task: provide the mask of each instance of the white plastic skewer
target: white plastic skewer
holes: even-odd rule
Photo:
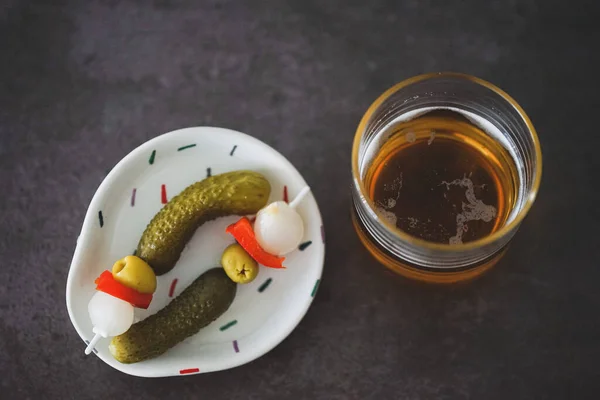
[[[85,350],[85,355],[89,355],[92,351],[97,343],[102,337],[102,335],[98,333],[96,333],[92,340],[89,343]]]
[[[310,191],[310,187],[309,186],[305,186],[295,198],[289,203],[289,207],[293,208],[293,209],[297,207],[304,198]]]

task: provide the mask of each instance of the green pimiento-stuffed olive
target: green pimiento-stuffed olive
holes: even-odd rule
[[[258,264],[239,244],[235,243],[227,247],[223,253],[221,260],[221,263],[226,273],[232,281],[242,284],[250,283],[255,279],[258,274],[259,268]]]
[[[112,269],[112,273],[115,280],[124,285],[141,293],[147,294],[151,294],[155,292],[157,284],[155,273],[149,265],[141,259],[135,256],[127,256],[115,262]]]

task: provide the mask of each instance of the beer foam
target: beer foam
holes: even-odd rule
[[[384,185],[384,191],[397,191],[397,195],[396,200],[399,196],[399,193],[402,188],[403,182],[403,174],[401,171],[399,177],[396,177],[390,184],[386,183]]]
[[[430,135],[430,136],[427,142],[428,146],[432,144],[435,138],[435,134],[436,134],[435,130],[431,130]]]
[[[397,221],[397,217],[393,212],[389,211],[384,208],[380,206],[376,206],[375,208],[378,215],[389,223],[394,226],[396,226]]]
[[[462,244],[462,237],[464,233],[468,231],[467,222],[477,220],[482,220],[485,222],[490,222],[497,214],[497,209],[493,206],[484,204],[483,202],[475,197],[473,182],[465,176],[461,179],[456,179],[450,182],[442,181],[441,185],[446,185],[447,189],[455,185],[466,188],[465,195],[468,203],[462,203],[462,212],[456,216],[456,221],[457,225],[456,230],[456,235],[451,237],[449,240],[449,244],[453,245],[458,244]]]
[[[412,217],[408,217],[409,225],[412,228],[416,228],[420,221],[416,218]]]
[[[389,210],[395,207],[400,196],[400,192],[402,188],[403,184],[403,174],[400,172],[400,176],[394,179],[392,183],[388,185],[384,185],[384,191],[396,191],[396,196],[387,198],[384,203],[380,202],[376,205],[376,211],[380,216],[382,218],[386,220],[391,224],[396,226],[397,220],[397,215]]]

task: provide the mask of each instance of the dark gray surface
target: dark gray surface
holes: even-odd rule
[[[4,1],[0,7],[0,180],[4,195],[0,197],[0,377],[3,399],[85,399],[89,398],[152,399],[208,398],[247,399],[530,399],[597,398],[600,388],[600,272],[597,251],[599,240],[598,146],[599,32],[596,9],[577,1],[425,1],[383,2],[299,1],[285,4],[279,1],[158,1],[144,7],[131,1]],[[262,358],[232,371],[180,378],[142,379],[121,374],[94,357],[83,357],[81,341],[69,322],[64,296],[67,271],[87,205],[108,170],[134,147],[161,133],[191,125],[216,125],[248,132],[278,149],[294,163],[312,186],[324,216],[328,242],[325,270],[320,291],[304,320],[284,342]],[[463,71],[490,80],[513,95],[529,113],[540,134],[544,155],[544,174],[540,196],[503,262],[483,279],[463,287],[442,288],[419,285],[395,277],[374,262],[359,244],[349,220],[350,147],[356,125],[371,101],[393,83],[420,73],[441,70]]]

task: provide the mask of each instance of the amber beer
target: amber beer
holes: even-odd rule
[[[408,277],[433,282],[455,282],[476,277],[494,265],[500,258],[535,198],[541,176],[541,152],[535,131],[524,111],[506,94],[491,84],[469,76],[457,74],[431,74],[417,77],[395,86],[383,95],[372,105],[359,126],[353,149],[354,205],[353,219],[360,238],[370,252],[385,265]]]

